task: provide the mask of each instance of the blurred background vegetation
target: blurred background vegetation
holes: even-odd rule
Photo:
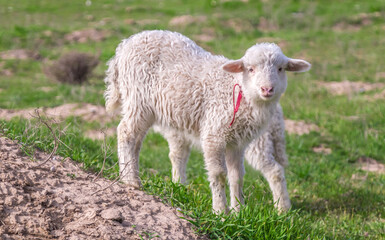
[[[115,49],[121,40],[143,30],[166,29],[179,32],[191,38],[208,51],[234,59],[241,57],[246,49],[257,42],[276,42],[287,56],[304,59],[312,63],[312,70],[304,74],[288,74],[289,86],[281,101],[286,119],[293,121],[301,128],[312,126],[311,130],[301,135],[287,129],[287,149],[290,165],[287,170],[288,186],[294,209],[282,217],[273,210],[269,187],[263,177],[248,166],[245,181],[246,206],[238,216],[227,216],[225,222],[210,213],[210,193],[201,155],[196,150],[191,155],[188,170],[189,185],[185,187],[171,183],[167,144],[159,135],[150,132],[144,144],[140,161],[146,191],[162,196],[165,201],[179,207],[192,218],[199,231],[213,238],[236,239],[276,239],[280,238],[313,239],[378,239],[385,238],[385,177],[382,169],[385,162],[385,69],[385,4],[383,0],[312,1],[300,0],[277,1],[229,0],[216,1],[202,0],[191,1],[183,0],[136,1],[112,0],[62,1],[36,0],[0,1],[0,111],[42,107],[54,107],[69,103],[87,103],[103,107],[104,75],[106,63],[114,54]],[[58,127],[68,126],[63,140],[71,149],[61,146],[57,152],[84,163],[85,168],[99,170],[103,162],[102,141],[87,137],[86,131],[117,127],[118,119],[86,121],[79,116],[68,117]],[[61,57],[70,52],[77,52],[91,55],[101,63],[89,74],[87,83],[74,85],[53,81],[47,72]],[[31,137],[28,120],[15,119],[0,122],[7,136],[49,151],[54,147],[48,130],[40,129]],[[108,159],[109,166],[117,161],[115,135],[108,137],[111,154]],[[366,171],[362,164],[376,163],[377,171]],[[118,172],[116,167],[104,175],[112,178]]]

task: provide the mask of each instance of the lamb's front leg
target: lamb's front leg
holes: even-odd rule
[[[291,205],[290,200],[287,189],[286,181],[284,172],[284,168],[278,163],[274,161],[268,162],[265,161],[261,162],[261,166],[260,170],[268,182],[272,191],[274,203],[279,212],[284,212],[290,209]]]
[[[255,140],[251,143],[246,151],[246,159],[252,167],[261,172],[268,182],[270,187],[273,194],[273,198],[275,207],[277,208],[279,212],[283,212],[290,209],[291,205],[287,189],[286,181],[285,176],[284,167],[277,162],[274,158],[275,150],[273,146],[272,138],[269,132],[267,132],[259,138]]]
[[[226,151],[226,164],[227,168],[228,180],[230,188],[230,193],[231,207],[234,211],[238,212],[241,204],[244,204],[243,193],[242,188],[243,190],[243,178],[245,173],[244,164],[244,158],[243,160],[244,151],[240,150],[228,149]]]
[[[225,154],[225,144],[221,143],[211,140],[202,141],[202,146],[204,155],[205,163],[206,168],[208,172],[208,179],[210,183],[210,187],[212,192],[212,200],[213,210],[215,213],[228,212],[226,201],[226,195],[225,191],[226,177]]]

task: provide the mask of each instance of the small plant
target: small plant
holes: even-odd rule
[[[76,52],[71,52],[64,55],[52,64],[52,65],[45,68],[44,71],[48,77],[62,83],[77,84],[81,84],[87,81],[90,74],[94,68],[98,65],[99,61],[95,56],[89,54]]]
[[[71,178],[72,179],[76,179],[76,175],[72,173],[67,173],[67,176]]]

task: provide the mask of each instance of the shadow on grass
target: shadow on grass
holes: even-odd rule
[[[299,209],[302,211],[308,212],[314,215],[323,215],[332,212],[339,214],[347,213],[359,215],[363,217],[366,217],[374,213],[378,214],[379,217],[384,218],[385,216],[385,195],[381,193],[374,192],[370,190],[362,188],[354,189],[352,188],[346,192],[338,195],[334,195],[328,198],[321,198],[313,201],[309,199],[302,200],[297,198],[292,198],[293,209]]]

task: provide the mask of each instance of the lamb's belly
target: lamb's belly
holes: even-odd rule
[[[170,86],[163,86],[155,92],[152,99],[156,123],[159,125],[171,127],[180,131],[186,131],[191,134],[199,133],[199,127],[202,117],[204,114],[202,107],[203,97],[199,94],[197,94],[192,90],[197,87],[191,86],[187,89],[184,89],[180,86],[177,85],[181,83],[174,83],[175,89],[170,89]],[[190,82],[186,81],[186,85],[188,86]],[[160,81],[159,85],[162,85]]]
[[[185,130],[180,130],[180,129],[162,125],[163,124],[158,123],[153,126],[153,128],[155,131],[160,133],[168,140],[172,138],[180,138],[187,142],[188,142],[198,149],[201,149],[200,135],[197,133]]]

